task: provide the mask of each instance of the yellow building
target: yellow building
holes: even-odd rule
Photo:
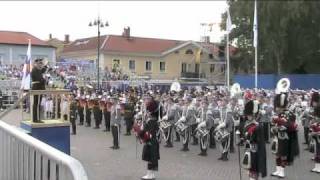
[[[156,80],[172,80],[176,79],[185,80],[198,80],[199,77],[207,81],[211,84],[224,83],[225,75],[224,71],[225,67],[225,63],[219,57],[219,48],[216,44],[191,41],[183,41],[160,39],[150,38],[134,37],[130,36],[130,28],[124,30],[123,36],[111,35],[100,37],[100,68],[109,70],[116,69],[127,74],[131,77],[145,77]],[[97,60],[97,48],[98,40],[96,36],[91,38],[79,39],[64,48],[61,57],[66,59],[93,60]]]

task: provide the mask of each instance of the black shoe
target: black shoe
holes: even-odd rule
[[[129,133],[125,133],[124,136],[130,136],[132,134]]]
[[[206,152],[202,152],[197,155],[201,156],[207,156],[207,153]]]
[[[76,135],[76,133],[71,133],[71,135]]]
[[[88,124],[84,125],[87,127],[91,127],[92,126]]]

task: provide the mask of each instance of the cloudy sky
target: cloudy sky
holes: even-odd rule
[[[68,1],[47,1],[43,2],[37,1],[11,1],[0,1],[0,30],[21,31],[28,32],[42,39],[48,39],[50,32],[55,38],[63,39],[65,34],[70,34],[71,40],[97,35],[97,31],[96,27],[88,27],[89,22],[95,19],[100,14],[101,20],[109,22],[110,26],[101,30],[101,34],[110,34],[121,35],[124,26],[131,26],[131,32],[132,36],[149,37],[182,40],[199,40],[201,35],[205,33],[211,36],[211,40],[218,41],[223,34],[220,30],[218,23],[220,22],[222,13],[226,10],[227,6],[225,1],[178,1],[174,2],[168,1],[154,1],[150,2],[144,1],[118,1]],[[215,23],[212,32],[208,32],[201,28],[200,23]]]

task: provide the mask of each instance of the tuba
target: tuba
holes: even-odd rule
[[[289,79],[287,78],[283,78],[281,79],[277,82],[276,91],[275,89],[276,94],[285,93],[287,93],[289,91],[290,85],[291,84]]]
[[[179,82],[177,81],[176,81],[172,83],[170,87],[170,91],[180,92],[181,90],[181,86]]]

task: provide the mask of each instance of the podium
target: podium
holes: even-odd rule
[[[69,113],[68,113],[67,120],[64,120],[61,114],[59,117],[58,106],[60,106],[59,100],[60,102],[62,97],[70,94],[70,90],[30,90],[30,100],[31,120],[27,120],[21,121],[20,126],[23,129],[30,135],[35,138],[69,155],[70,155],[70,128]],[[53,115],[58,118],[50,119],[41,119],[42,123],[35,123],[32,121],[33,115],[32,113],[33,101],[35,95],[45,96],[52,96],[53,98],[54,110]],[[68,108],[67,113],[69,110],[69,101],[68,104]],[[37,113],[40,114],[40,112]]]

